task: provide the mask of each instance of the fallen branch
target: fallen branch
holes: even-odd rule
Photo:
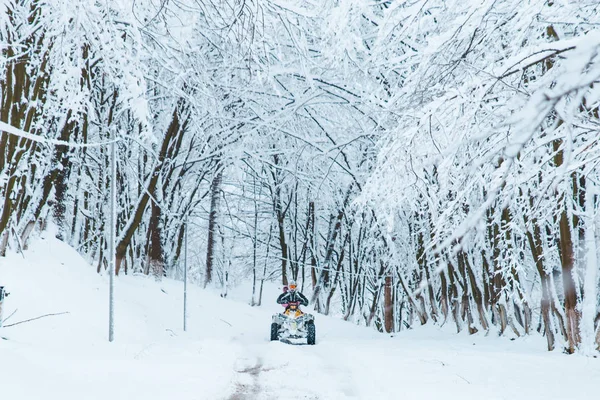
[[[3,328],[5,328],[28,322],[32,321],[46,317],[51,316],[63,315],[64,314],[69,314],[70,312],[66,311],[68,312],[55,313],[42,315],[37,317],[21,321],[11,324],[3,326]]]
[[[4,323],[14,315],[18,310],[19,309],[15,309],[10,315],[1,321],[0,322],[0,327],[2,327]]]

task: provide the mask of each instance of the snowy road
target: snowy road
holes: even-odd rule
[[[52,399],[71,400],[145,400],[166,399],[170,400],[377,399],[499,399],[522,400],[541,399],[593,400],[600,369],[599,359],[546,352],[543,338],[535,336],[513,341],[493,336],[454,334],[449,326],[444,328],[428,327],[402,333],[393,338],[332,318],[317,315],[317,346],[293,346],[268,340],[271,313],[280,309],[274,302],[274,287],[266,290],[264,307],[251,307],[239,300],[247,295],[247,290],[231,294],[234,299],[225,300],[210,292],[193,287],[189,291],[189,332],[181,331],[181,283],[167,280],[160,283],[141,277],[122,277],[118,279],[116,313],[116,342],[107,343],[107,279],[99,276],[71,249],[56,240],[35,242],[25,258],[12,254],[0,261],[0,278],[12,294],[6,303],[6,316],[17,309],[9,323],[48,313],[68,311],[65,315],[50,317],[0,330],[8,340],[0,340],[0,388],[3,398],[22,400]]]

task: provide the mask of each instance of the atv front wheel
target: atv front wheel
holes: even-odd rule
[[[308,330],[307,337],[307,344],[310,345],[315,345],[316,339],[316,334],[315,327],[314,323],[309,323],[307,326],[307,332]]]
[[[279,325],[276,323],[272,323],[271,326],[271,341],[278,340],[279,338]]]

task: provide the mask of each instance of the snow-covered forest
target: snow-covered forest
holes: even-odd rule
[[[237,284],[250,282],[247,296],[252,305],[261,305],[264,282],[296,280],[316,311],[390,333],[425,324],[454,325],[456,330],[516,336],[545,335],[548,348],[591,354],[600,346],[598,272],[600,185],[600,5],[597,0],[303,0],[2,0],[0,16],[0,87],[0,256],[27,248],[29,240],[51,224],[57,227],[57,237],[72,246],[104,275],[110,264],[111,142],[116,141],[116,273],[182,279],[186,232],[188,236],[189,274],[195,285],[219,287],[224,297]]]

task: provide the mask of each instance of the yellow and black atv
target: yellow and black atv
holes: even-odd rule
[[[314,320],[314,315],[302,312],[299,307],[299,302],[290,302],[284,312],[272,315],[271,334],[271,341],[278,340],[286,343],[293,344],[302,344],[305,339],[307,345],[314,345],[316,341],[316,334]]]

